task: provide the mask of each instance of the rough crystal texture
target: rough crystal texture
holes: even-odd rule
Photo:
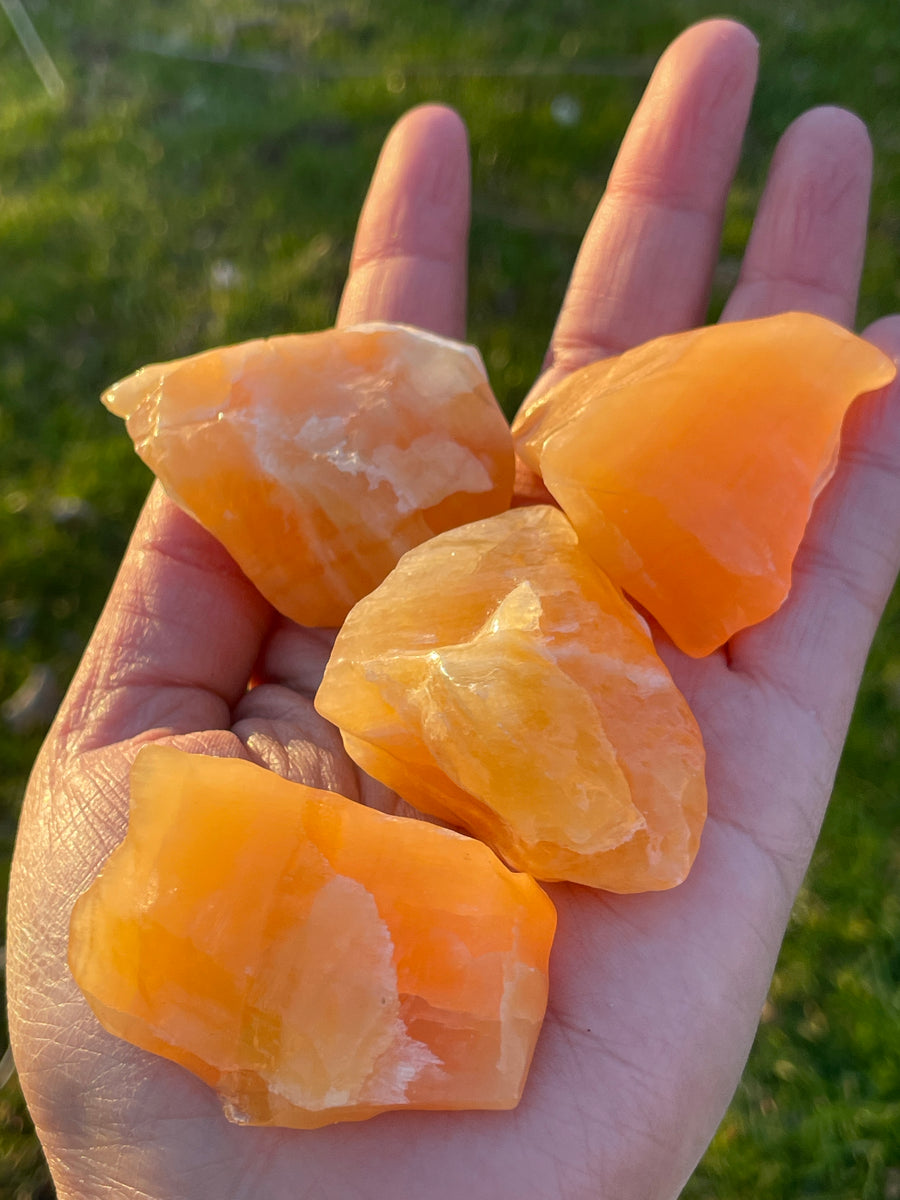
[[[722,324],[661,338],[574,373],[520,414],[513,426],[518,451],[566,512],[592,556],[626,592],[649,611],[683,650],[698,657],[709,653],[740,629],[766,618],[782,604],[790,588],[792,564],[816,497],[834,471],[843,417],[856,396],[889,383],[895,366],[881,351],[836,324],[810,314],[790,313],[764,319]]]
[[[520,1097],[546,1006],[548,958],[556,921],[554,905],[530,877],[512,873],[482,844],[422,821],[387,816],[339,796],[294,784],[246,761],[185,754],[172,748],[153,746],[142,749],[133,768],[131,817],[127,837],[74,908],[70,944],[70,968],[96,1014],[110,1032],[184,1065],[219,1092],[227,1117],[238,1123],[313,1128],[337,1121],[360,1120],[393,1108],[501,1109],[514,1107]]]
[[[543,879],[566,879],[620,892],[667,888],[683,880],[695,855],[706,808],[703,743],[694,719],[655,650],[644,623],[580,547],[568,520],[554,507],[536,506],[514,510],[442,535],[405,555],[387,581],[353,609],[338,637],[315,702],[319,712],[340,727],[347,750],[359,765],[420,809],[465,828],[494,847],[513,866]]]
[[[474,348],[403,326],[371,325],[251,341],[144,368],[111,388],[103,397],[105,405],[124,419],[138,453],[161,480],[172,497],[223,543],[244,572],[280,612],[306,625],[338,625],[354,603],[383,579],[404,552],[442,530],[504,510],[510,502],[515,461],[509,427],[491,392],[480,357]]]

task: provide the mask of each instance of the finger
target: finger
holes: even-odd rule
[[[230,712],[245,689],[271,618],[271,610],[215,540],[177,509],[155,488],[139,521],[116,582],[57,723],[57,740],[70,753],[109,742],[123,740],[152,729],[175,734],[230,725]],[[400,122],[386,145],[363,214],[342,311],[345,322],[376,319],[412,320],[416,317],[447,333],[458,320],[465,288],[465,229],[468,217],[468,163],[462,122],[447,109],[419,109]]]
[[[338,324],[344,326],[376,320],[413,324],[457,339],[465,335],[470,176],[467,137],[462,120],[451,110],[438,106],[424,106],[407,113],[392,130],[383,148],[361,216],[354,245],[349,275],[340,304]]]
[[[803,544],[795,561],[789,599],[774,617],[732,640],[732,666],[773,685],[810,711],[817,711],[824,727],[841,744],[871,641],[900,566],[900,398],[900,381],[895,380],[888,388],[858,400],[845,420],[838,471],[817,501]],[[900,364],[900,314],[870,326],[865,335]]]
[[[546,370],[529,400],[573,370],[604,355],[615,354],[657,336],[701,323],[705,315],[713,268],[718,254],[723,210],[736,167],[756,76],[757,44],[750,31],[732,21],[710,20],[687,30],[662,56],[624,140],[601,201],[578,256],[552,340]]]
[[[792,310],[816,312],[848,326],[853,323],[865,247],[872,160],[870,141],[864,124],[850,112],[835,108],[818,108],[805,113],[788,128],[778,145],[743,262],[739,280],[723,312],[723,319],[736,320]]]
[[[228,726],[230,710],[245,689],[271,618],[271,609],[215,539],[171,503],[156,484],[139,519],[115,583],[55,725],[53,737],[63,754],[72,755],[151,730],[175,734]]]

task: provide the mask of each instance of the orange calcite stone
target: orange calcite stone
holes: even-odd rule
[[[557,919],[552,903],[531,878],[509,872],[485,846],[423,821],[386,816],[334,794],[293,784],[247,761],[186,754],[172,748],[152,745],[141,750],[132,771],[132,809],[127,837],[74,908],[69,966],[95,1013],[111,1033],[182,1064],[218,1091],[228,1119],[244,1124],[314,1128],[337,1121],[361,1120],[388,1109],[508,1109],[519,1100],[546,1006],[548,957]]]
[[[622,893],[667,888],[684,880],[695,854],[706,809],[703,742],[693,716],[656,653],[644,622],[580,547],[568,520],[554,507],[536,506],[516,509],[444,534],[405,555],[385,582],[354,608],[338,635],[315,702],[319,712],[340,727],[347,751],[360,766],[420,809],[465,828],[494,847],[513,866],[543,879],[566,879]]]
[[[513,425],[518,450],[570,518],[587,550],[622,589],[647,609],[682,650],[696,656],[708,654],[741,629],[767,617],[782,604],[790,588],[792,564],[815,499],[834,471],[843,417],[856,396],[888,384],[896,372],[893,364],[880,350],[832,322],[810,314],[790,313],[764,319],[722,324],[657,339],[613,359],[602,360],[577,371],[522,412]]]
[[[110,410],[124,418],[138,454],[157,475],[173,498],[221,541],[244,572],[279,611],[305,625],[338,625],[352,605],[381,581],[404,552],[440,531],[505,510],[511,498],[515,460],[509,427],[491,391],[476,349],[405,326],[375,325],[251,341],[144,368],[108,390],[102,399]]]

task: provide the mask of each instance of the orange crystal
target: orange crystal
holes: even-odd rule
[[[509,427],[490,389],[476,349],[407,326],[375,325],[251,341],[144,368],[106,391],[103,403],[125,421],[138,453],[161,480],[172,497],[221,541],[244,572],[279,611],[304,625],[338,625],[353,604],[381,581],[404,552],[440,531],[507,509],[513,485],[514,457]]]
[[[73,909],[69,966],[93,1009],[108,1031],[183,1065],[217,1090],[229,1120],[244,1124],[314,1128],[337,1121],[361,1120],[391,1108],[506,1109],[517,1105],[546,1007],[548,958],[556,921],[554,905],[531,878],[510,872],[484,845],[429,823],[388,816],[330,793],[291,783],[245,760],[206,757],[155,745],[142,749],[132,770],[132,809],[127,837]]]
[[[544,879],[566,879],[622,893],[670,887],[684,879],[696,852],[706,809],[703,747],[697,724],[654,649],[646,625],[581,548],[564,514],[549,506],[520,508],[442,535],[406,554],[382,586],[356,606],[339,633],[316,700],[317,709],[340,728],[347,751],[361,767],[422,810],[465,828],[494,847],[513,866]]]
[[[707,655],[739,630],[769,616],[782,604],[790,588],[792,564],[816,497],[834,472],[843,417],[856,396],[888,384],[896,367],[880,350],[830,321],[805,313],[789,313],[764,319],[722,324],[664,337],[577,371],[521,413],[513,426],[518,451],[568,515],[588,551],[611,577],[658,620],[677,645],[694,656]]]

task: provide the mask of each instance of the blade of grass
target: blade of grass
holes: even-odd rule
[[[60,98],[65,93],[65,84],[51,57],[20,0],[0,0],[2,6],[24,50],[48,94],[53,98]]]

